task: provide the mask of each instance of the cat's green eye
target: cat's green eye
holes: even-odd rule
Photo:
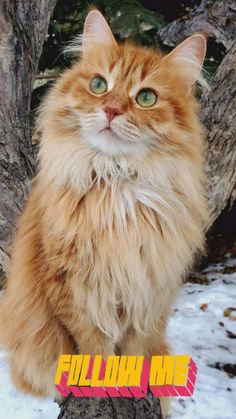
[[[101,76],[97,76],[93,78],[90,83],[90,88],[93,93],[100,94],[105,93],[107,90],[107,84],[106,80],[102,77]]]
[[[150,107],[154,105],[156,103],[157,99],[157,95],[153,90],[149,89],[142,89],[138,94],[136,98],[137,103],[142,107]]]

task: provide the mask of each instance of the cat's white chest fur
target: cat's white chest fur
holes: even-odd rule
[[[134,167],[127,161],[116,161],[111,159],[95,161],[92,166],[95,174],[94,183],[88,191],[83,202],[85,214],[85,218],[89,219],[89,227],[86,231],[87,237],[87,246],[91,241],[90,252],[90,257],[93,264],[92,273],[88,279],[90,286],[90,292],[87,296],[87,307],[94,322],[99,328],[116,342],[120,339],[124,330],[131,324],[141,333],[148,333],[155,329],[157,320],[162,312],[166,300],[171,298],[170,293],[174,293],[178,282],[166,264],[167,257],[161,260],[160,246],[164,247],[162,234],[161,219],[167,222],[172,213],[172,208],[164,192],[156,180],[156,187],[152,177],[139,174],[138,167]],[[117,318],[119,309],[123,309],[124,315],[122,319]],[[153,310],[149,310],[150,307],[154,308],[157,304],[158,312],[153,315]],[[163,296],[162,287],[167,281],[165,296]],[[79,286],[75,296],[76,302],[79,291]],[[175,270],[180,270],[176,263]],[[93,253],[95,244],[96,254]],[[174,251],[170,248],[170,255]]]
[[[75,142],[71,143],[63,141],[59,142],[56,147],[53,141],[46,143],[42,143],[40,152],[42,161],[42,171],[48,179],[61,186],[69,184],[76,193],[86,195],[90,189],[97,185],[103,184],[108,189],[112,189],[112,197],[118,192],[121,214],[125,209],[130,212],[134,206],[135,202],[140,202],[157,210],[156,202],[170,207],[165,198],[166,192],[171,189],[170,176],[175,171],[176,173],[176,167],[170,159],[166,161],[162,158],[158,161],[142,154],[129,155],[112,157],[101,153],[95,149],[91,149]]]
[[[96,174],[96,180],[98,187],[101,182],[105,183],[104,189],[111,192],[110,201],[110,206],[115,212],[119,212],[118,217],[125,223],[127,214],[131,220],[136,224],[136,204],[140,203],[152,209],[161,217],[165,219],[169,212],[173,210],[168,194],[171,187],[167,171],[169,169],[163,165],[151,165],[145,167],[144,164],[133,164],[132,159],[124,158],[115,159],[107,158],[103,160],[94,159],[93,164],[93,169]]]
[[[166,159],[160,156],[158,160],[150,155],[140,154],[112,157],[101,153],[76,142],[68,142],[62,141],[57,144],[56,149],[54,142],[42,143],[41,150],[42,168],[42,174],[59,186],[70,185],[75,192],[82,196],[86,196],[93,187],[98,188],[98,206],[102,201],[105,193],[110,191],[110,196],[111,200],[109,203],[111,217],[115,213],[120,220],[124,219],[128,213],[135,222],[136,203],[139,202],[155,211],[164,219],[181,203],[178,199],[177,195],[173,193],[173,178],[175,183],[182,183],[181,179],[189,177],[188,185],[192,190],[191,178],[189,175],[189,169],[184,161],[179,162],[177,158],[173,159],[170,158]],[[100,184],[102,186],[99,191]]]

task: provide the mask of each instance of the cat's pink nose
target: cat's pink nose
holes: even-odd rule
[[[105,113],[106,111],[107,117],[109,122],[111,122],[114,118],[122,113],[121,111],[122,110],[117,107],[110,106],[106,106],[104,109]]]

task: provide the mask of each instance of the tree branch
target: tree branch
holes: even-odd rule
[[[165,45],[174,46],[192,34],[198,32],[202,32],[211,37],[215,38],[217,42],[222,43],[225,47],[227,49],[231,47],[232,43],[236,36],[235,14],[236,10],[235,0],[228,0],[224,1],[220,0],[202,0],[201,5],[195,8],[187,15],[176,20],[165,26],[165,27],[158,31],[157,36],[157,41],[161,41]]]

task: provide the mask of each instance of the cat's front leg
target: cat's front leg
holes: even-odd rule
[[[115,346],[111,339],[107,336],[99,329],[91,324],[87,325],[80,328],[77,333],[74,334],[74,338],[78,346],[79,353],[84,354],[89,354],[93,356],[98,355],[102,355],[105,360],[109,355],[113,355],[115,352]]]
[[[145,355],[145,340],[146,340],[145,336],[140,334],[131,326],[128,329],[122,338],[121,344],[120,345],[121,351],[121,355],[134,355],[136,356],[141,355]]]
[[[66,310],[58,311],[58,307],[55,307],[56,314],[59,318],[61,322],[69,332],[76,344],[76,352],[82,354],[88,354],[93,356],[98,355],[102,355],[106,359],[108,355],[113,355],[115,352],[115,344],[109,336],[108,336],[95,325],[89,315],[90,314],[83,311],[76,313],[76,308],[71,304],[67,304]]]
[[[105,358],[109,355],[114,354],[115,345],[111,338],[104,333],[95,323],[92,318],[86,305],[87,297],[82,287],[78,287],[76,276],[72,276],[66,269],[63,277],[56,272],[45,280],[46,284],[45,290],[48,302],[54,314],[69,333],[76,345],[76,352],[81,354],[96,355],[101,355]]]

